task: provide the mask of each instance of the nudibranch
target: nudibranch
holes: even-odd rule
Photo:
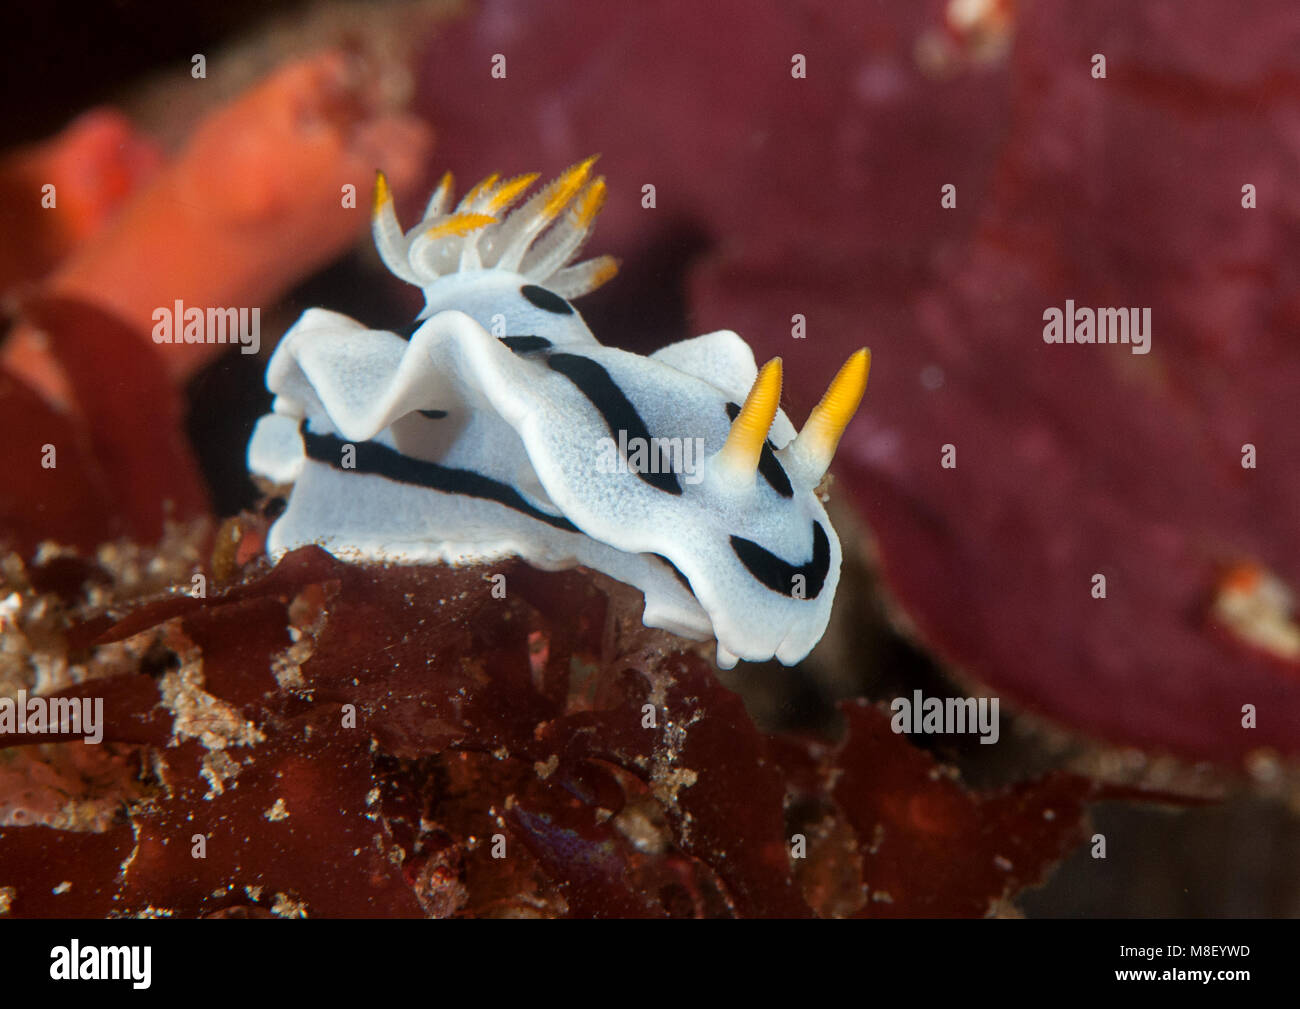
[[[451,175],[439,183],[418,226],[403,232],[382,174],[378,178],[372,232],[382,260],[395,275],[423,289],[426,304],[408,335],[379,331],[332,311],[309,309],[286,333],[267,366],[274,411],[259,420],[247,452],[250,470],[276,484],[293,484],[287,506],[268,534],[271,556],[313,542],[345,560],[474,565],[514,555],[541,569],[587,566],[638,588],[644,595],[643,623],[698,640],[716,639],[719,666],[776,658],[789,665],[805,657],[825,631],[839,577],[842,550],[817,492],[842,433],[864,394],[871,357],[865,348],[850,356],[799,433],[779,407],[783,374],[779,357],[758,369],[750,348],[735,332],[723,330],[683,341],[644,356],[600,344],[570,302],[613,277],[617,264],[607,256],[572,264],[605,199],[605,182],[591,175],[594,157],[572,167],[507,214],[538,176],[484,179],[451,208]]]

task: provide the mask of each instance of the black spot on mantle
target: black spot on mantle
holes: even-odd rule
[[[805,599],[814,599],[820,594],[829,570],[830,554],[828,537],[820,522],[813,520],[813,555],[809,562],[798,566],[790,564],[753,541],[733,535],[729,540],[738,558],[755,578],[771,590],[793,598],[794,581],[795,575],[802,575],[805,583]]]
[[[565,315],[574,315],[574,309],[566,300],[557,294],[545,288],[535,285],[524,285],[520,290],[522,295],[532,304],[540,309],[554,314]]]
[[[534,335],[520,335],[516,336],[507,336],[500,338],[500,342],[516,353],[526,353],[549,349],[552,345],[548,339]]]

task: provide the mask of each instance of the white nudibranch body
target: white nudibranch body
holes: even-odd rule
[[[515,556],[546,570],[585,565],[638,588],[645,595],[643,622],[696,640],[716,638],[719,665],[776,658],[789,665],[804,658],[824,633],[840,572],[841,548],[815,490],[865,389],[870,352],[854,353],[799,433],[780,409],[781,361],[775,358],[759,372],[749,346],[732,331],[713,332],[643,356],[601,345],[569,302],[613,277],[617,265],[607,256],[572,264],[604,200],[604,180],[590,177],[593,158],[576,165],[507,215],[537,176],[483,180],[450,210],[451,178],[444,177],[417,227],[402,231],[383,177],[378,180],[373,228],[377,248],[390,271],[424,290],[426,305],[409,337],[373,329],[333,311],[309,309],[285,335],[267,366],[274,411],[259,420],[247,453],[251,471],[277,484],[293,484],[287,507],[270,531],[267,548],[274,557],[311,542],[346,560],[469,565]]]

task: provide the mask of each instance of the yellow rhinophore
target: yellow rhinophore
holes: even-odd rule
[[[715,470],[737,486],[748,486],[753,483],[763,447],[779,407],[783,378],[782,359],[778,357],[768,362],[760,371],[739,413],[733,422],[725,443],[712,460]]]
[[[795,470],[801,482],[812,485],[819,482],[829,466],[844,430],[858,409],[867,385],[871,359],[870,349],[863,348],[853,354],[837,373],[824,396],[810,414],[804,426],[784,454],[787,467]]]

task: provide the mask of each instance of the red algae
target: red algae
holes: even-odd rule
[[[315,548],[302,548],[269,569],[261,560],[202,599],[183,594],[119,608],[101,583],[98,592],[120,619],[79,627],[74,608],[29,591],[59,632],[46,635],[66,659],[126,648],[111,673],[55,693],[104,697],[104,747],[49,743],[36,736],[0,738],[0,745],[81,747],[88,761],[128,768],[121,815],[74,830],[9,823],[0,831],[0,866],[29,868],[64,846],[69,889],[58,893],[19,872],[11,913],[20,916],[121,914],[371,916],[807,916],[815,914],[982,914],[1044,873],[1078,838],[1091,783],[1059,774],[991,797],[969,792],[888,727],[888,716],[870,705],[849,705],[849,736],[837,747],[761,732],[701,657],[639,624],[636,593],[616,585],[603,589],[581,571],[549,576],[512,563],[490,570],[345,565]],[[509,589],[503,600],[488,575],[500,573]],[[812,807],[833,829],[803,822]],[[954,831],[979,843],[952,850]],[[536,664],[538,636],[546,640],[545,659]]]

